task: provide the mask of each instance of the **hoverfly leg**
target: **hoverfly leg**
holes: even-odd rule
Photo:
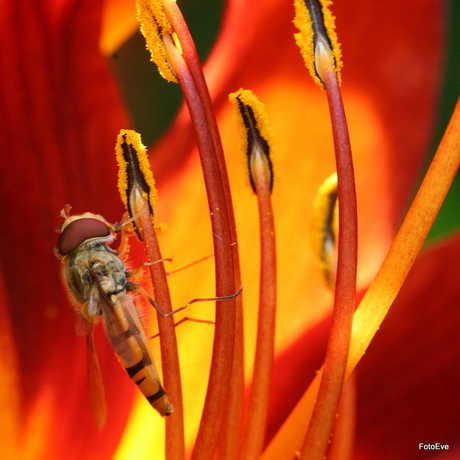
[[[187,321],[211,325],[215,325],[214,321],[198,319],[189,317],[185,317],[178,321],[179,322],[174,323],[174,327],[176,327],[183,323]],[[159,333],[152,335],[148,339],[150,340],[159,337]]]
[[[165,313],[157,303],[151,297],[143,287],[139,285],[132,285],[136,288],[134,289],[141,294],[155,309],[159,315],[163,318],[168,317],[186,308],[187,308],[188,305],[181,307],[180,308],[169,313]]]
[[[139,285],[135,285],[136,290],[156,309],[159,315],[163,318],[171,316],[187,308],[192,304],[197,302],[212,301],[218,301],[229,300],[237,297],[242,291],[242,287],[234,294],[227,296],[216,297],[206,298],[195,298],[191,300],[184,305],[171,312],[167,313],[163,312],[161,308],[149,295],[143,287]]]
[[[167,277],[168,276],[177,273],[183,270],[187,269],[212,257],[214,257],[214,254],[210,254],[194,261],[186,265],[171,271],[166,272]],[[134,273],[138,271],[142,267],[153,265],[160,262],[167,261],[171,262],[174,260],[171,258],[163,258],[153,262],[146,262],[141,265]]]
[[[140,212],[135,215],[131,218],[128,212],[125,212],[122,217],[121,221],[119,223],[113,224],[109,227],[116,233],[121,233],[121,239],[120,244],[117,250],[120,257],[123,257],[129,249],[128,238],[134,234],[135,224],[131,226],[140,215]],[[147,204],[143,205],[146,206]]]
[[[187,308],[187,307],[193,303],[197,302],[210,301],[220,301],[233,299],[240,295],[244,288],[240,287],[240,289],[235,293],[231,295],[227,296],[216,297],[208,298],[195,298],[189,301],[185,306],[181,307],[181,309]]]
[[[235,294],[228,296],[217,297],[209,298],[195,298],[193,299],[183,306],[167,314],[162,311],[158,305],[148,294],[142,287],[136,285],[136,288],[154,307],[160,315],[162,317],[167,317],[172,315],[186,308],[193,303],[197,302],[206,301],[219,301],[232,299],[237,297],[242,291],[242,286]],[[216,323],[208,320],[204,320],[188,317],[184,317],[176,323],[174,325],[175,328],[184,322],[188,321],[213,325]],[[148,338],[152,339],[160,335],[158,333]]]
[[[98,290],[96,285],[94,285],[91,290],[87,301],[81,305],[80,312],[81,316],[83,317],[85,321],[89,323],[90,325],[96,321],[101,314],[102,309],[102,305],[100,299]]]
[[[145,267],[149,266],[154,265],[161,262],[171,262],[174,260],[170,257],[166,258],[162,258],[153,262],[145,262],[141,264],[138,268],[132,271],[129,271],[128,276],[137,279],[150,279],[150,276],[145,272]],[[166,274],[168,276],[189,268],[214,256],[214,253],[209,255],[201,258],[193,262],[179,268],[171,271],[167,271]]]
[[[122,258],[126,255],[129,250],[129,238],[133,235],[132,231],[128,230],[124,227],[121,229],[121,233],[120,244],[117,249],[118,255]]]
[[[153,262],[145,262],[141,264],[138,268],[134,270],[130,270],[127,274],[129,277],[143,280],[150,279],[150,275],[146,272],[145,267],[153,265],[162,262],[169,261],[167,262],[172,262],[172,258],[163,258]]]
[[[167,277],[168,276],[177,273],[181,271],[189,268],[208,259],[215,256],[213,255],[215,254],[212,254],[205,256],[186,265],[172,271],[166,272]]]
[[[101,312],[101,308],[102,308],[98,293],[98,289],[95,285],[91,290],[89,298],[86,304],[86,312],[89,318],[100,316]]]

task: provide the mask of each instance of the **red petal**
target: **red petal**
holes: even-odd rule
[[[85,340],[75,336],[73,314],[59,276],[60,265],[52,253],[58,235],[53,231],[60,223],[59,212],[66,203],[72,204],[77,212],[87,211],[108,212],[105,216],[112,220],[118,220],[123,212],[116,189],[116,168],[113,153],[117,131],[128,122],[107,62],[99,54],[98,46],[102,3],[89,0],[50,1],[28,0],[19,1],[3,1],[0,13],[0,68],[1,102],[0,121],[5,139],[1,164],[0,209],[3,220],[0,251],[14,337],[17,347],[23,428],[20,446],[26,450],[35,442],[33,455],[51,458],[102,458],[103,452],[111,456],[124,425],[132,395],[132,382],[120,375],[120,384],[107,378],[110,371],[118,372],[118,365],[108,349],[103,350],[102,368],[108,387],[109,409],[109,425],[103,434],[98,433],[92,420],[87,392]],[[113,396],[115,383],[120,394]]]
[[[418,449],[418,443],[435,443],[448,444],[452,447],[460,442],[459,428],[460,424],[460,369],[460,342],[457,337],[460,323],[460,272],[458,263],[460,255],[460,235],[456,237],[424,254],[415,265],[382,326],[358,367],[358,393],[357,449],[362,459],[393,458],[415,459],[429,457],[433,452]]]

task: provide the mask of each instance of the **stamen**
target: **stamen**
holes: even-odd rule
[[[171,40],[165,39],[166,54],[183,92],[190,114],[195,133],[204,176],[213,235],[216,273],[216,296],[221,297],[233,294],[241,285],[237,247],[237,241],[230,190],[222,147],[213,108],[200,63],[193,41],[177,4],[171,0],[163,0],[164,11],[180,42],[180,50]],[[242,301],[240,297],[216,304],[216,318],[215,337],[208,389],[202,418],[192,457],[194,459],[211,457],[219,446],[220,452],[229,452],[237,449],[238,433],[234,428],[241,420],[244,395],[243,339],[242,322]],[[224,424],[219,423],[225,418],[223,408],[228,405]]]
[[[177,83],[177,79],[169,64],[162,37],[175,35],[173,28],[165,14],[162,0],[136,0],[136,4],[138,13],[138,20],[141,24],[141,31],[146,40],[147,47],[151,53],[151,59],[157,66],[161,75],[167,80]]]
[[[191,115],[204,175],[213,235],[216,273],[216,296],[221,297],[233,294],[241,285],[238,259],[236,234],[230,190],[222,147],[213,108],[200,63],[193,41],[177,4],[171,0],[156,0],[155,4],[160,5],[161,17],[166,16],[169,27],[163,29],[158,26],[159,19],[150,11],[146,11],[157,44],[157,36],[161,42],[161,52],[160,61],[169,62],[168,71],[179,82]],[[242,312],[240,297],[222,302],[216,308],[216,320],[215,337],[208,389],[200,428],[198,433],[192,458],[211,457],[214,453],[220,440],[219,448],[221,452],[235,450],[238,442],[238,434],[233,428],[242,416],[244,386]],[[223,408],[227,403],[228,407],[224,424],[219,423],[223,418]],[[141,19],[142,24],[147,19]]]
[[[259,307],[256,352],[244,441],[238,458],[245,460],[259,458],[263,446],[268,409],[270,386],[274,356],[274,347],[276,304],[276,246],[273,211],[271,200],[271,194],[273,186],[273,169],[270,157],[271,151],[270,147],[272,135],[268,124],[264,106],[250,90],[241,90],[228,96],[238,112],[244,138],[243,148],[246,154],[251,185],[257,196],[258,203],[261,249],[261,262],[259,296]]]
[[[338,211],[337,173],[333,174],[327,178],[319,190],[314,203],[313,235],[313,244],[327,286],[331,291],[335,291],[337,264]],[[352,459],[354,434],[356,419],[356,379],[353,374],[344,382],[339,404],[337,421],[335,423],[332,439],[332,444],[328,450],[328,460],[347,460]]]
[[[338,42],[335,27],[334,18],[328,7],[333,3],[329,0],[295,0],[294,4],[296,12],[294,23],[300,32],[295,34],[295,38],[305,62],[306,67],[308,68],[312,77],[319,86],[324,89],[324,55],[330,56],[329,61],[335,70],[339,84],[340,82],[340,70],[342,66],[340,46]]]
[[[330,111],[338,180],[338,198],[340,203],[337,272],[334,295],[334,307],[324,366],[324,371],[318,392],[317,399],[301,453],[301,459],[318,460],[323,458],[327,450],[330,436],[332,432],[345,374],[348,352],[350,341],[356,291],[357,251],[357,210],[353,163],[346,119],[340,89],[340,52],[335,33],[333,18],[327,7],[332,3],[328,0],[295,0],[296,16],[294,22],[300,31],[296,36],[296,40],[301,50],[306,65],[314,79],[326,92]]]
[[[353,458],[357,407],[357,376],[353,372],[344,383],[339,406],[337,420],[334,427],[334,431],[331,445],[328,452],[328,460],[352,460]]]
[[[157,195],[145,148],[141,143],[140,135],[133,131],[122,130],[117,139],[116,153],[119,166],[119,190],[123,201],[131,218],[134,219],[133,224],[140,239],[144,244],[147,256],[149,262],[161,260],[162,258],[153,223],[153,205],[157,199]],[[160,343],[163,366],[164,385],[174,405],[174,417],[169,418],[166,427],[166,449],[168,458],[185,458],[182,390],[176,336],[172,317],[159,317],[158,326],[161,338]],[[155,300],[166,314],[172,311],[171,300],[163,262],[150,265],[150,273],[155,292]]]

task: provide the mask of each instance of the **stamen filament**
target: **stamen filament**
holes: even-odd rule
[[[353,164],[347,125],[333,55],[329,52],[323,52],[317,66],[322,73],[330,110],[335,150],[338,181],[339,226],[337,276],[336,282],[334,306],[331,328],[327,348],[323,374],[315,406],[302,450],[301,459],[322,460],[327,450],[330,436],[332,432],[344,379],[350,341],[353,316],[355,305],[357,262],[357,211]]]
[[[255,355],[253,376],[243,444],[239,459],[248,460],[259,458],[263,447],[268,410],[270,387],[274,357],[275,324],[276,314],[276,244],[271,194],[273,186],[273,170],[270,158],[270,145],[263,133],[269,134],[264,107],[252,92],[247,90],[241,90],[230,95],[230,99],[237,107],[241,124],[244,128],[245,148],[251,185],[257,196],[258,203],[261,249],[261,263],[259,295],[259,306],[256,351]]]
[[[246,434],[240,458],[249,460],[259,457],[263,447],[268,410],[270,386],[274,356],[275,319],[276,315],[276,245],[273,214],[270,189],[270,178],[267,174],[266,164],[260,155],[253,170],[257,171],[253,178],[257,192],[259,215],[261,250],[261,264],[259,298],[259,306],[256,350],[254,362],[254,370],[246,426]]]
[[[338,416],[335,425],[332,439],[332,443],[328,452],[328,460],[351,460],[353,457],[353,453],[355,433],[356,417],[357,395],[357,378],[353,372],[344,383],[338,410]]]
[[[164,386],[168,393],[174,408],[174,416],[166,418],[166,437],[165,444],[166,458],[173,460],[185,458],[184,421],[181,378],[174,321],[173,317],[161,318],[158,314],[158,325],[160,340]],[[162,259],[157,237],[148,208],[143,200],[139,200],[136,207],[140,215],[137,219],[149,262]],[[156,301],[161,307],[164,313],[168,313],[172,311],[171,299],[163,261],[149,266]]]
[[[196,137],[205,180],[212,226],[216,269],[216,296],[222,297],[234,294],[241,286],[235,226],[230,191],[220,138],[209,95],[195,47],[181,13],[175,2],[164,0],[163,4],[165,13],[175,32],[181,45],[181,53],[170,43],[165,41],[166,51],[171,67],[179,82],[189,109]],[[234,458],[237,454],[237,445],[238,433],[235,427],[239,426],[242,418],[244,387],[242,315],[242,304],[241,295],[237,298],[221,302],[216,307],[216,322],[215,337],[208,389],[200,427],[192,456],[193,460],[212,457],[220,440],[219,449],[223,458]],[[222,424],[225,405],[228,407],[224,426]]]
[[[347,368],[347,373],[351,372],[362,357],[399,291],[421,248],[433,224],[453,180],[460,165],[460,98],[459,100],[441,142],[416,196],[400,228],[380,269],[361,302],[356,312],[353,327],[353,339],[351,343],[349,361]]]
[[[316,254],[318,258],[323,276],[329,289],[334,292],[336,283],[337,255],[336,241],[338,234],[338,212],[337,189],[337,174],[333,173],[321,186],[314,203],[314,216],[313,241]],[[328,453],[328,460],[347,460],[352,458],[355,426],[356,420],[356,379],[354,374],[344,382],[340,399],[337,417],[334,428],[332,440]]]
[[[119,178],[119,191],[135,226],[136,231],[145,248],[149,264],[152,282],[155,292],[155,299],[165,314],[172,311],[171,300],[163,262],[153,263],[162,259],[161,253],[153,223],[153,203],[151,203],[151,196],[157,197],[153,179],[148,163],[146,151],[141,142],[139,134],[129,130],[122,130],[118,137],[116,151],[120,169]],[[181,378],[174,322],[172,317],[162,317],[158,314],[158,323],[162,361],[163,377],[163,382],[174,407],[174,416],[166,419],[166,430],[165,453],[167,459],[178,460],[185,458],[184,422]]]
[[[339,228],[334,306],[331,327],[327,347],[323,373],[316,402],[301,452],[301,459],[321,460],[326,453],[333,427],[344,379],[350,341],[356,291],[357,255],[357,217],[356,196],[352,156],[345,114],[340,91],[340,47],[337,41],[333,17],[328,7],[332,2],[328,0],[294,0],[296,15],[294,22],[299,30],[295,37],[307,67],[315,81],[326,90],[331,118],[338,180]]]

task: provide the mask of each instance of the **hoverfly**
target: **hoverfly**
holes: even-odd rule
[[[137,310],[132,297],[128,292],[136,291],[136,285],[129,281],[130,272],[126,268],[118,252],[108,246],[115,240],[114,228],[100,215],[89,213],[73,216],[69,215],[70,206],[66,206],[61,212],[64,221],[55,251],[57,256],[63,262],[63,277],[73,299],[80,324],[87,337],[93,397],[93,407],[99,427],[103,426],[106,417],[104,395],[97,357],[94,350],[93,327],[101,317],[107,338],[127,373],[145,396],[151,405],[163,416],[171,415],[173,409],[161,384],[152,358],[148,350],[146,336]]]

